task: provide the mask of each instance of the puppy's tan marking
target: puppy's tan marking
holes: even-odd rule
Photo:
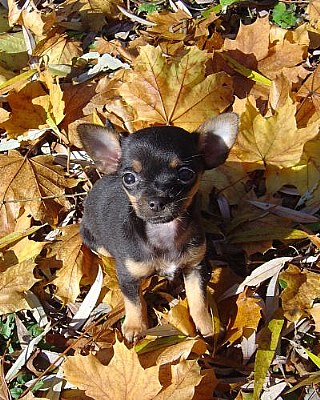
[[[123,334],[128,342],[135,342],[145,335],[145,332],[147,328],[147,319],[146,304],[141,293],[139,293],[139,298],[136,304],[131,301],[124,295],[125,312],[126,312],[125,320],[123,324],[122,329]]]
[[[185,287],[189,308],[190,314],[195,324],[198,331],[205,337],[213,335],[212,319],[208,311],[208,307],[206,298],[203,295],[201,288],[202,284],[200,274],[195,270],[191,271],[191,272],[184,276]]]
[[[132,168],[134,172],[139,173],[142,171],[142,164],[138,159],[137,161],[136,159],[132,161]]]
[[[154,269],[150,263],[144,262],[139,262],[129,259],[125,260],[125,265],[130,274],[137,279],[140,279],[146,277],[150,275],[154,272]]]
[[[107,257],[112,257],[112,256],[105,248],[101,246],[102,247],[98,247],[96,251],[97,254],[100,255]]]

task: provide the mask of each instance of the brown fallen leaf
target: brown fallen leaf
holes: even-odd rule
[[[77,185],[77,180],[65,177],[63,168],[53,164],[53,156],[39,156],[29,159],[20,155],[18,151],[13,151],[6,155],[0,155],[0,172],[3,177],[2,182],[2,193],[0,196],[0,201],[1,235],[12,231],[21,206],[20,201],[28,199],[23,205],[26,211],[28,211],[36,220],[53,222],[57,220],[58,211],[62,206],[67,207],[71,206],[63,195],[65,188]],[[56,198],[41,200],[42,197],[49,196],[57,196]],[[6,202],[14,200],[14,202]]]
[[[86,357],[78,355],[72,357],[68,357],[63,367],[65,377],[70,383],[85,391],[87,395],[97,400],[138,400],[149,400],[154,399],[157,394],[161,389],[161,385],[158,378],[159,370],[159,366],[155,366],[145,369],[141,366],[137,355],[134,349],[129,349],[122,343],[117,340],[113,347],[114,351],[114,355],[109,364],[105,366],[99,362],[97,358],[90,354]]]
[[[314,303],[320,296],[320,274],[312,272],[305,269],[301,269],[294,265],[290,264],[288,268],[279,275],[280,281],[284,281],[285,287],[280,296],[282,301],[282,307],[286,318],[291,321],[296,321],[312,309]]]
[[[231,78],[223,72],[205,76],[205,64],[208,59],[208,55],[196,47],[187,47],[186,54],[179,59],[168,59],[164,56],[160,47],[147,46],[142,47],[140,54],[134,62],[133,69],[127,75],[127,80],[118,90],[124,101],[134,109],[136,116],[135,121],[144,121],[149,124],[175,125],[190,131],[194,130],[207,118],[218,114],[224,110],[231,104],[233,92]]]

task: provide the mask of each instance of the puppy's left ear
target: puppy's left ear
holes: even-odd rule
[[[200,139],[200,150],[204,159],[206,169],[211,169],[216,167],[223,163],[226,159],[230,150],[235,142],[237,136],[239,123],[239,118],[236,113],[230,112],[232,113],[225,113],[213,118],[207,120],[197,129]]]

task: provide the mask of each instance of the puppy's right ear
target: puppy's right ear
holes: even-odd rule
[[[121,155],[120,137],[118,133],[112,129],[92,124],[80,124],[77,128],[78,133],[85,150],[94,161],[98,168],[104,173],[109,174],[116,172],[120,163]]]

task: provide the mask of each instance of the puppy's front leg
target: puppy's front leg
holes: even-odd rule
[[[205,337],[212,336],[213,332],[212,319],[208,311],[207,294],[207,280],[205,276],[205,269],[202,265],[192,268],[188,268],[183,271],[184,280],[187,299],[188,301],[189,311],[192,318],[198,331]]]
[[[119,283],[122,293],[124,297],[125,313],[125,320],[123,324],[122,329],[123,334],[128,342],[135,342],[145,335],[145,332],[147,328],[147,315],[146,304],[143,298],[141,291],[140,285],[140,281],[133,277],[128,273],[122,274],[118,272],[118,277]]]

